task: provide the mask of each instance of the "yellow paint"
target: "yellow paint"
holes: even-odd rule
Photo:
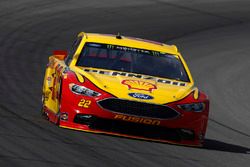
[[[196,101],[199,97],[199,92],[198,88],[195,88],[194,91],[194,98]]]
[[[77,75],[78,80],[80,83],[84,83],[84,80],[83,76],[76,72],[75,71],[76,77]]]

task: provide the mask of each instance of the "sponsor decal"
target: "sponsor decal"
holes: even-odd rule
[[[44,101],[48,101],[49,95],[50,95],[50,91],[46,91],[44,94]]]
[[[146,54],[160,56],[160,55],[164,55],[167,53],[155,51],[143,49],[135,48],[124,46],[115,45],[109,44],[108,45],[106,44],[89,43],[84,44],[87,46],[88,46],[100,48],[106,48],[106,49],[122,51],[129,52],[142,53]],[[155,43],[153,44],[163,45],[163,44],[151,41],[147,41],[143,40],[144,41],[146,42]],[[138,40],[142,40],[142,39],[136,39]]]
[[[124,46],[112,45],[107,45],[107,49],[116,50],[120,50],[128,52],[127,51],[139,53],[142,53],[151,54],[152,51],[148,50],[141,49],[128,47]]]
[[[48,86],[50,86],[52,79],[52,77],[48,76],[50,77],[47,77]]]
[[[114,119],[115,119],[131,122],[144,124],[153,125],[160,125],[161,121],[148,118],[143,118],[132,116],[130,116],[118,114],[119,115],[115,115]]]
[[[154,98],[152,96],[140,93],[129,93],[128,95],[134,98],[146,100],[150,100]]]
[[[54,58],[50,58],[49,63],[48,62],[47,67],[52,68],[54,67],[55,62]]]
[[[48,78],[47,76],[47,81],[49,81],[49,83],[52,79],[53,78],[49,76]]]
[[[121,83],[124,85],[128,86],[129,90],[130,89],[142,90],[152,92],[153,89],[157,89],[156,85],[155,85],[151,83],[142,81],[134,80],[123,80]]]
[[[89,100],[81,99],[78,104],[78,107],[87,108],[89,108],[91,105],[91,101]]]
[[[61,64],[57,63],[56,67],[55,68],[56,71],[60,73],[64,72],[66,68],[66,67]]]
[[[150,80],[154,81],[158,83],[168,84],[172,85],[181,86],[186,86],[186,83],[178,82],[174,82],[170,80],[166,79],[163,79],[151,76],[138,74],[123,72],[112,71],[100,70],[91,69],[83,68],[84,71],[90,73],[95,73],[104,75],[113,76],[122,76],[134,78]]]

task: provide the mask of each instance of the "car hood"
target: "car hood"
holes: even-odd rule
[[[124,72],[113,71],[88,68],[81,68],[81,70],[76,70],[80,73],[86,77],[94,84],[101,89],[113,95],[118,98],[130,100],[160,104],[164,104],[180,100],[190,94],[193,89],[193,84],[185,82],[181,82],[173,80],[143,75]]]

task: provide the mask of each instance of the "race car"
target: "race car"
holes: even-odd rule
[[[207,126],[209,111],[209,98],[195,87],[193,79],[187,66],[176,46],[138,38],[117,35],[90,33],[81,32],[78,35],[70,51],[57,50],[49,57],[49,61],[47,65],[44,79],[42,101],[43,105],[42,112],[47,119],[60,127],[89,132],[109,134],[125,137],[184,145],[195,146],[202,146]]]

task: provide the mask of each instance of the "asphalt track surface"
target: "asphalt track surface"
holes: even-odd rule
[[[250,166],[250,60],[250,1],[244,0],[216,0],[211,1],[187,0],[136,0],[87,0],[7,0],[0,0],[0,69],[1,73],[0,82],[0,167],[57,166],[72,166],[76,167],[99,166],[147,166],[178,167],[187,166],[198,167],[202,166],[221,167],[235,166],[240,167],[246,167]],[[206,141],[204,148],[193,148],[110,136],[87,133],[59,128],[43,119],[40,116],[42,83],[46,62],[54,49],[68,49],[79,30],[80,31],[108,33],[115,33],[119,32],[126,35],[150,39],[177,45],[187,61],[197,85],[208,94],[211,100],[211,109]]]

